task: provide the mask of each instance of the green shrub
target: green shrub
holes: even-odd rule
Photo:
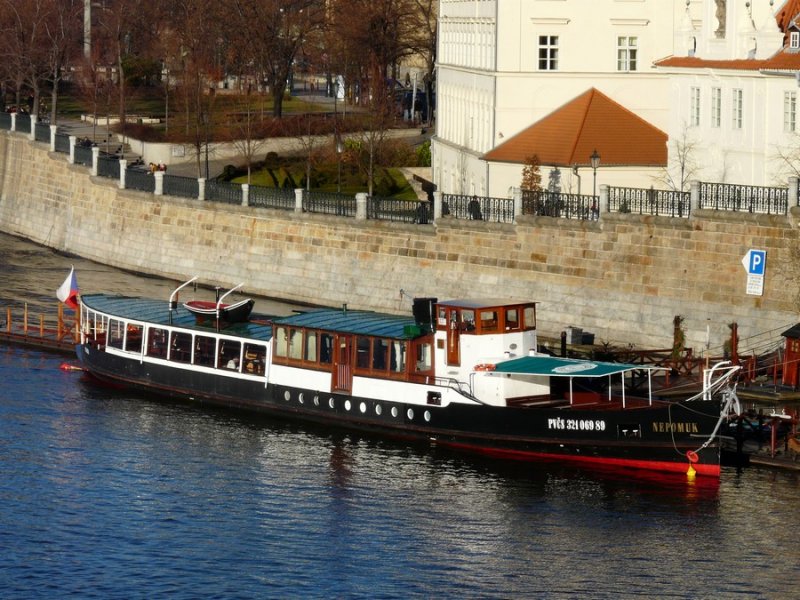
[[[424,167],[431,167],[431,157],[430,140],[429,140],[418,146],[416,150],[417,166]]]

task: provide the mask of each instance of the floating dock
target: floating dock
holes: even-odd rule
[[[0,321],[0,343],[25,346],[53,352],[68,354],[74,354],[76,345],[79,340],[79,320],[77,315],[65,317],[63,304],[59,303],[56,316],[47,318],[44,314],[32,316],[29,312],[27,304],[15,315],[10,306],[5,309],[5,322]]]

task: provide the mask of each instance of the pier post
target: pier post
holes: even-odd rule
[[[91,175],[97,178],[98,174],[98,167],[100,147],[94,145],[91,149],[92,153],[92,162]]]
[[[153,173],[155,180],[154,195],[159,196],[163,195],[163,185],[164,171],[157,171]]]
[[[56,152],[56,143],[57,125],[52,125],[51,123],[50,128],[50,152]]]
[[[69,164],[75,164],[75,148],[77,140],[77,136],[73,135],[69,135],[69,158],[68,160]]]
[[[198,178],[198,201],[204,201],[205,199],[206,178]]]
[[[363,193],[357,193],[355,197],[356,201],[356,220],[366,220],[367,216],[367,194],[362,192]]]
[[[127,160],[123,159],[120,159],[119,162],[120,175],[119,186],[120,189],[125,189],[126,185],[126,179],[125,179],[127,164]]]
[[[606,184],[601,184],[599,187],[599,207],[605,207],[605,212],[610,212],[611,208],[609,201],[609,186]]]
[[[700,208],[700,182],[696,180],[692,180],[690,183],[690,197],[691,211],[693,212]]]
[[[304,190],[301,188],[296,188],[295,191],[295,212],[302,213],[303,209],[303,198]]]
[[[241,185],[242,193],[242,206],[247,207],[249,203],[249,191],[250,185],[245,183]]]
[[[30,117],[30,131],[28,137],[30,141],[35,141],[35,137],[36,125],[38,120],[37,116],[32,114]]]
[[[438,191],[433,191],[433,213],[434,223],[438,222],[438,221],[442,216],[442,192]]]
[[[523,198],[522,189],[519,187],[512,187],[512,197],[514,201],[514,216],[515,222],[523,213],[523,204],[522,200]]]
[[[800,206],[800,198],[798,198],[798,183],[800,180],[795,176],[789,177],[788,194],[788,206]]]

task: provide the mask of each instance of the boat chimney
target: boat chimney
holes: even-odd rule
[[[412,311],[415,321],[422,331],[429,333],[434,330],[434,324],[435,306],[438,301],[438,298],[413,298]]]

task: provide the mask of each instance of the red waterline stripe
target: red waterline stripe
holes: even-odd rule
[[[497,458],[510,458],[518,460],[531,459],[539,459],[570,462],[585,464],[593,464],[617,467],[623,467],[654,471],[686,474],[690,465],[688,459],[684,462],[655,461],[599,457],[580,456],[561,454],[507,450],[436,440],[437,444],[474,452]],[[694,463],[693,467],[697,475],[719,477],[721,472],[719,464],[710,464]]]

